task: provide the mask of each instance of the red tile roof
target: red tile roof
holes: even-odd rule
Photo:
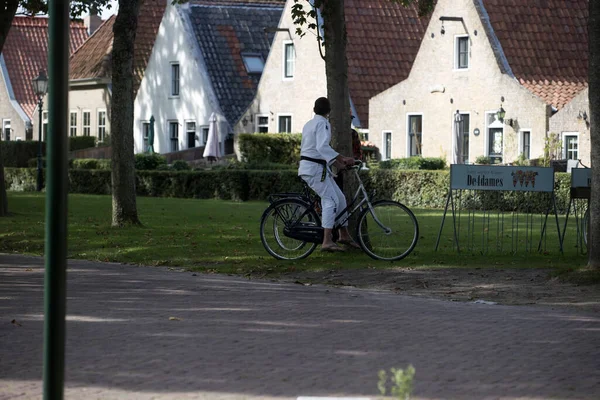
[[[345,0],[345,11],[347,34],[348,82],[350,95],[363,128],[368,126],[368,103],[370,98],[407,78],[409,74],[429,22],[429,16],[419,17],[416,5],[406,7],[388,0]]]
[[[111,58],[113,38],[113,27],[117,16],[112,16],[103,23],[97,30],[71,57],[70,79],[84,79],[105,77],[110,78],[111,74]],[[135,96],[143,78],[158,32],[166,6],[166,0],[145,0],[138,16],[138,25],[134,47],[134,74],[133,90]]]
[[[37,102],[32,86],[32,81],[41,70],[47,71],[48,33],[48,18],[42,17],[24,17],[18,16],[14,18],[2,52],[16,100],[21,106],[27,115],[32,118]],[[87,31],[83,23],[79,21],[71,21],[70,47],[72,52],[84,42],[87,37]]]
[[[110,56],[112,51],[113,35],[113,26],[116,17],[113,15],[102,23],[97,29],[75,52],[71,57],[70,62],[70,71],[69,76],[71,80],[97,78],[110,78]]]
[[[522,85],[544,100],[548,104],[560,109],[587,86],[588,74],[588,33],[587,28],[589,0],[555,0],[533,1],[511,0],[482,0],[487,11],[494,31],[497,36],[512,72]]]

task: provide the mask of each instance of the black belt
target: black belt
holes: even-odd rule
[[[316,163],[322,165],[323,169],[321,179],[321,183],[325,180],[327,172],[326,165],[327,167],[327,163],[325,160],[319,159],[314,158],[306,156],[300,156],[301,160],[303,160]]]
[[[300,156],[301,160],[309,161],[312,162],[325,166],[327,165],[327,162],[325,160],[313,158],[305,156]]]

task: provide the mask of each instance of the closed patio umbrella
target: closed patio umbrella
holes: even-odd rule
[[[204,158],[208,158],[209,161],[213,161],[217,159],[221,156],[220,152],[219,143],[219,135],[218,119],[217,114],[213,112],[210,117],[209,123],[209,127],[208,136],[203,155]]]
[[[150,122],[148,130],[148,146],[147,151],[149,154],[153,154],[154,152],[153,146],[154,142],[154,125],[155,119],[152,114],[150,118]]]
[[[455,135],[452,164],[463,164],[463,136],[461,131],[461,127],[462,117],[459,112],[459,110],[457,110],[454,116],[455,127],[455,131],[454,133]]]

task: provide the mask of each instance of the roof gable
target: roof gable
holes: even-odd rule
[[[72,56],[70,62],[70,79],[80,79],[111,78],[111,58],[114,35],[113,29],[116,18],[114,14],[100,26],[89,38]],[[134,46],[133,85],[134,96],[136,95],[145,73],[163,15],[166,8],[166,2],[162,0],[146,0],[140,10],[138,18],[138,26]]]
[[[32,81],[42,70],[47,72],[48,34],[48,17],[26,17],[16,16],[9,31],[2,53],[16,100],[21,106],[27,115],[32,119],[37,103],[37,98],[33,90]],[[70,32],[70,45],[71,53],[83,43],[87,37],[87,31],[82,21],[71,21]]]
[[[559,110],[587,86],[588,72],[588,35],[587,28],[589,0],[539,0],[525,1],[503,0],[473,0],[483,3],[494,32],[500,43],[504,54],[516,79],[526,88]]]
[[[277,26],[283,10],[283,1],[254,0],[238,1],[229,0],[209,1],[196,1],[189,6],[189,16],[194,35],[203,56],[217,99],[226,119],[232,126],[237,122],[254,98],[261,74],[247,72],[242,55],[244,53],[260,55],[263,61],[267,60],[274,33],[265,33],[264,28]]]
[[[347,32],[348,83],[350,95],[363,126],[367,125],[370,98],[407,78],[411,69],[429,22],[429,16],[419,17],[416,5],[406,7],[388,0],[371,0],[367,1],[353,0],[345,0],[345,13]]]

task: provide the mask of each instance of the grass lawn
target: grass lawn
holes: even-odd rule
[[[507,230],[497,238],[490,238],[490,252],[484,255],[479,248],[459,254],[453,249],[451,219],[446,222],[439,251],[434,251],[435,244],[442,216],[442,210],[413,209],[419,221],[420,238],[415,251],[405,259],[394,263],[375,261],[362,252],[349,252],[342,254],[324,254],[316,251],[306,259],[295,262],[279,261],[269,256],[262,246],[259,235],[259,220],[268,203],[262,202],[236,202],[208,200],[138,197],[138,210],[143,227],[111,228],[111,198],[107,196],[83,195],[69,195],[68,258],[148,265],[179,266],[197,270],[233,273],[273,273],[298,270],[403,266],[408,267],[534,267],[577,268],[586,264],[586,256],[579,255],[575,243],[575,226],[571,223],[565,239],[565,251],[563,256],[558,250],[556,223],[552,219],[543,253],[536,253],[537,241],[532,252],[526,252],[524,241],[525,233],[520,234],[521,245],[517,254],[498,253],[495,249],[499,239],[510,249],[512,238],[508,238]],[[9,192],[9,217],[0,219],[0,252],[42,255],[44,246],[45,198],[43,194],[33,193]],[[493,224],[487,229],[477,220],[474,235],[477,244],[481,242],[480,232],[492,232],[498,229]]]

